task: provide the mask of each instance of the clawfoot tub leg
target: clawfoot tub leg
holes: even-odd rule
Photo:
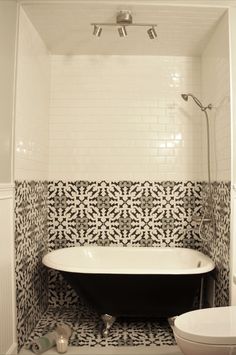
[[[108,314],[105,314],[101,316],[102,319],[104,323],[105,327],[102,332],[102,335],[106,338],[108,336],[109,330],[115,321],[116,319],[115,317]]]

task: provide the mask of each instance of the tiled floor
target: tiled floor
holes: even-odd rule
[[[80,312],[77,307],[66,308],[54,308],[50,307],[42,318],[31,335],[29,341],[41,336],[55,329],[57,324],[62,322],[71,326],[73,331],[69,345],[74,346],[102,349],[109,347],[115,348],[116,347],[127,347],[134,348],[144,347],[147,349],[154,346],[155,348],[165,346],[169,348],[176,344],[174,338],[171,328],[166,320],[160,321],[155,320],[151,321],[130,321],[118,319],[113,325],[107,338],[103,338],[101,335],[103,324],[98,315],[85,308]]]
[[[148,347],[144,346],[132,347],[133,346],[125,347],[127,346],[120,347],[92,347],[94,348],[88,347],[72,347],[72,346],[68,348],[67,355],[77,355],[75,354],[82,355],[183,355],[177,346],[150,346]],[[43,354],[46,355],[54,355],[58,354],[56,348],[54,347]],[[19,355],[32,355],[33,353],[28,350],[22,349]]]

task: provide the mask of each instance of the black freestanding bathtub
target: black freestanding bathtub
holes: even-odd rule
[[[184,248],[132,247],[100,247],[94,246],[80,247],[74,247],[61,249],[51,252],[44,256],[43,262],[46,266],[60,271],[64,277],[81,297],[102,316],[107,315],[110,321],[114,317],[133,317],[137,318],[164,317],[174,316],[196,308],[196,296],[200,288],[201,282],[205,275],[213,270],[215,266],[210,258],[198,251]]]

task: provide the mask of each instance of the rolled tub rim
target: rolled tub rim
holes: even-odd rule
[[[87,246],[76,246],[63,248],[51,251],[45,255],[42,260],[43,264],[48,267],[60,271],[77,273],[88,274],[115,274],[119,275],[123,274],[130,275],[184,275],[203,274],[211,272],[215,268],[215,264],[210,257],[197,250],[189,248],[175,247],[131,247],[109,246],[103,246],[89,245]],[[132,264],[129,268],[124,268],[120,267],[115,269],[110,268],[102,268],[100,267],[96,269],[95,268],[67,266],[66,267],[65,263],[61,263],[57,260],[55,263],[51,258],[61,254],[63,251],[77,248],[90,250],[101,249],[106,250],[111,252],[111,248],[129,251],[139,250],[139,252],[144,251],[162,251],[166,252],[171,250],[180,251],[197,254],[202,260],[207,261],[207,265],[191,268],[175,268],[177,269],[169,268],[139,268],[132,268]]]

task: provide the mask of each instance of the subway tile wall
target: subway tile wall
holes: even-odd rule
[[[200,58],[183,57],[123,56],[51,56],[51,63],[50,139],[49,144],[49,179],[76,180],[107,180],[160,181],[164,180],[179,181],[194,181],[202,179],[202,121],[199,117],[200,113],[191,102],[187,104],[180,97],[180,93],[192,91],[200,95]]]
[[[209,112],[211,139],[211,167],[212,179],[215,181],[231,181],[231,170],[230,166],[231,158],[231,135],[230,98],[230,77],[229,54],[228,16],[227,13],[218,25],[213,35],[209,41],[202,55],[201,65],[202,69],[202,96],[204,104],[213,103],[213,109]],[[206,140],[205,133],[206,129],[204,124],[203,135],[203,146],[206,147]],[[203,156],[203,163],[206,168],[206,153]],[[204,147],[203,152],[207,151]]]
[[[48,145],[49,127],[48,129],[49,115],[50,81],[50,58],[46,48],[40,37],[21,7],[20,13],[19,38],[17,64],[16,110],[15,127],[15,179],[20,180],[45,180],[48,176]]]

